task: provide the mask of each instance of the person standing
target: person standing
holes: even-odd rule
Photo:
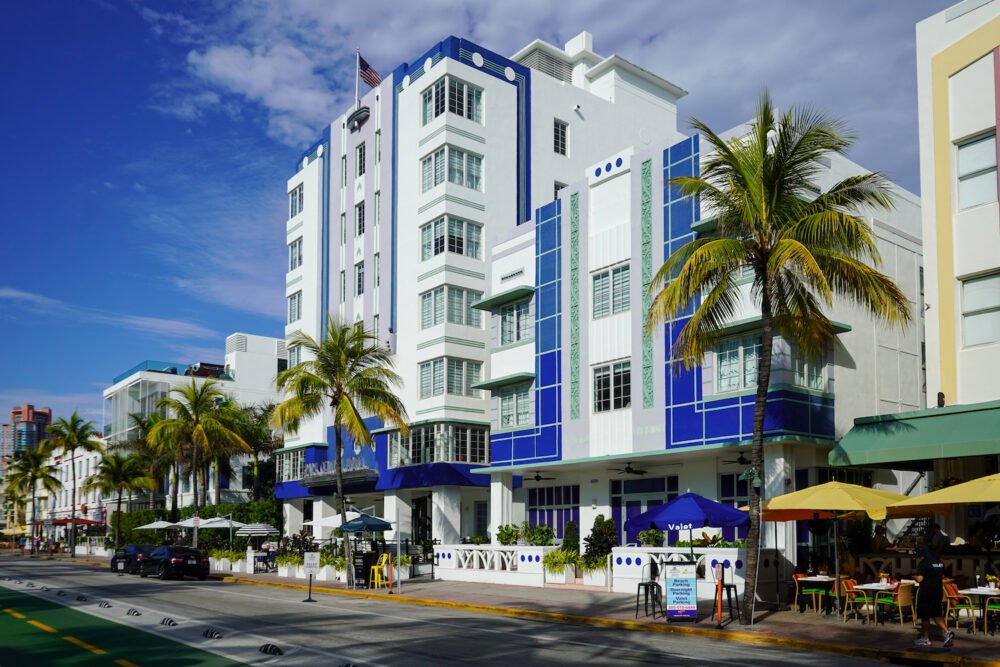
[[[954,642],[954,632],[949,630],[943,616],[942,609],[944,594],[943,588],[944,566],[939,557],[937,552],[926,546],[918,549],[918,554],[922,559],[918,566],[917,573],[914,578],[920,586],[917,604],[917,616],[922,620],[922,636],[915,641],[916,646],[931,646],[929,632],[931,623],[935,624],[944,634],[943,647],[951,647]]]

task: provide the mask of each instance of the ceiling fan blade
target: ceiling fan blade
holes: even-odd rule
[[[634,470],[633,469],[632,474],[640,475],[644,475],[648,473],[648,471],[644,470]]]

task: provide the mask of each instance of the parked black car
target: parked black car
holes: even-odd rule
[[[112,572],[125,572],[133,575],[139,571],[141,562],[149,557],[150,553],[156,548],[154,545],[142,545],[132,544],[115,550],[110,562],[110,568]]]
[[[141,563],[139,571],[141,577],[146,577],[152,574],[162,579],[173,577],[182,579],[186,576],[196,577],[200,580],[205,580],[209,573],[209,561],[207,555],[195,548],[183,546],[161,546],[155,548]]]

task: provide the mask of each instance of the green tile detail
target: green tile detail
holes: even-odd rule
[[[652,299],[648,292],[653,273],[652,252],[652,164],[650,159],[641,164],[641,208],[640,212],[641,234],[641,265],[642,311],[644,316],[649,310]],[[654,408],[654,376],[653,343],[651,333],[643,328],[641,347],[642,357],[642,396],[643,408]]]
[[[580,212],[579,193],[573,193],[570,198],[570,285],[569,289],[570,317],[570,419],[576,419],[580,417],[580,276],[580,247],[579,232]]]

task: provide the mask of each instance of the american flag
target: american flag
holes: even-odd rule
[[[358,59],[359,77],[371,87],[376,87],[382,81],[379,73],[367,63],[367,61],[359,54]]]

